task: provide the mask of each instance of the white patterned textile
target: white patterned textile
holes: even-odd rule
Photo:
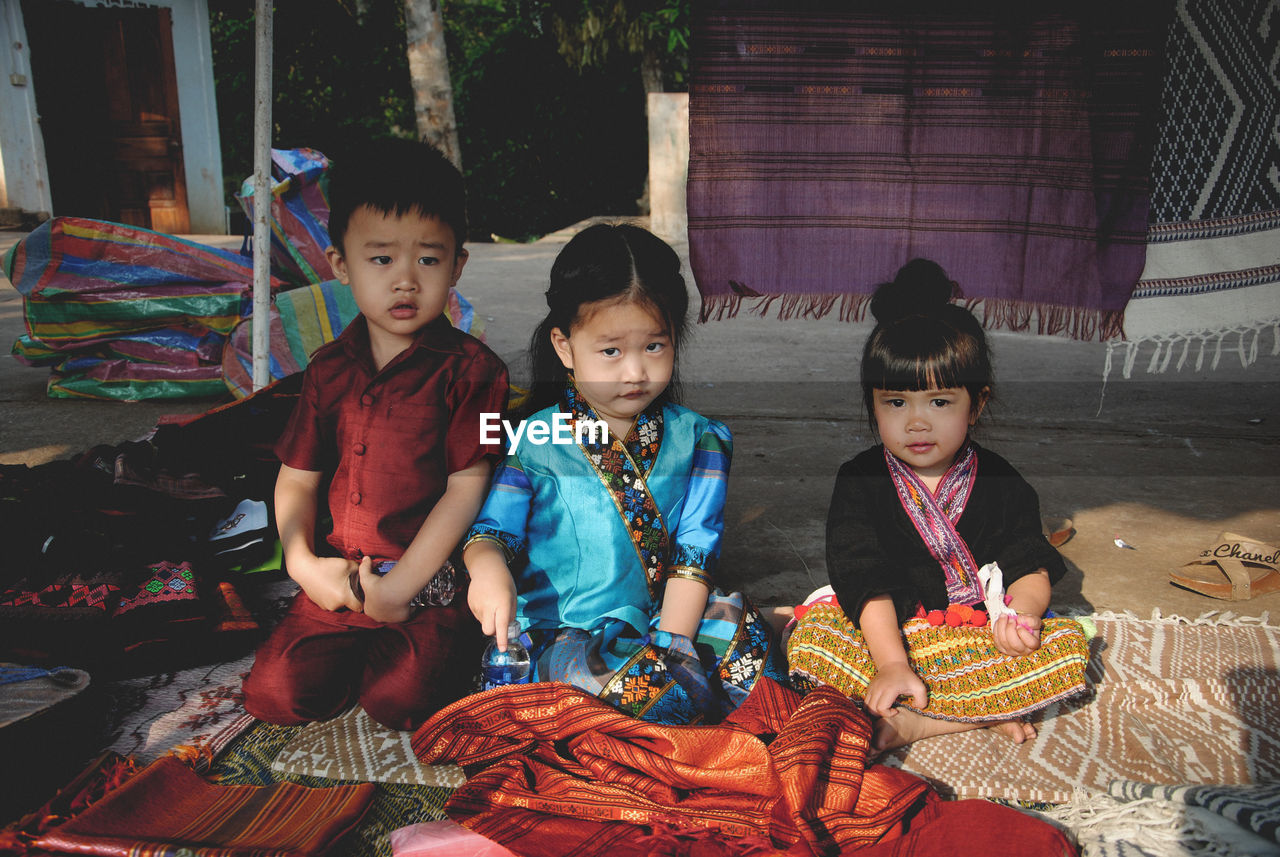
[[[1247,367],[1261,356],[1280,356],[1280,76],[1277,72],[1280,42],[1280,0],[1178,0],[1166,44],[1166,70],[1161,98],[1162,115],[1152,163],[1151,212],[1145,270],[1125,310],[1124,337],[1107,342],[1104,382],[1116,365],[1127,379],[1137,364],[1149,372],[1216,369],[1225,356]]]
[[[1080,700],[1058,703],[1030,718],[1040,734],[1021,746],[988,729],[939,736],[897,751],[886,760],[931,781],[945,794],[1066,804],[1080,793],[1105,794],[1111,781],[1119,779],[1183,785],[1248,785],[1280,781],[1280,718],[1276,717],[1275,700],[1280,698],[1280,627],[1214,613],[1196,620],[1172,617],[1145,619],[1108,613],[1099,615],[1086,678],[1093,691]]]
[[[332,720],[307,724],[282,748],[272,763],[272,769],[279,772],[338,780],[397,783],[457,788],[467,781],[462,769],[455,765],[425,765],[417,759],[410,745],[413,732],[393,730],[375,722],[358,706]]]

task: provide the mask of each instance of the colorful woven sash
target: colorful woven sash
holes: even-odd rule
[[[977,455],[972,445],[967,442],[939,483],[936,493],[931,492],[909,467],[885,449],[883,453],[903,507],[925,544],[944,570],[949,603],[971,605],[984,601],[984,592],[977,575],[978,567],[967,546],[956,530],[955,524],[963,513],[977,473]]]
[[[584,432],[580,445],[614,502],[632,541],[645,572],[651,598],[656,598],[664,581],[671,544],[661,513],[646,483],[661,446],[663,431],[662,405],[655,403],[638,416],[625,441],[609,435],[601,440],[594,433]],[[565,391],[564,409],[573,416],[574,424],[600,420],[570,379]]]

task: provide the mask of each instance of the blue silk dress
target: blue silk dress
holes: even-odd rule
[[[560,405],[541,410],[528,419],[522,441],[497,469],[489,495],[466,541],[492,540],[504,551],[516,583],[519,622],[535,663],[531,680],[569,682],[643,719],[666,723],[715,722],[740,703],[761,673],[785,681],[768,626],[740,593],[725,595],[715,589],[714,574],[724,527],[723,513],[733,440],[726,426],[678,405],[657,402],[639,416],[624,442],[609,435],[578,435],[576,427],[598,419],[571,383]],[[711,591],[695,640],[658,630],[665,581],[674,577],[702,581]],[[546,424],[544,437],[554,438],[558,413],[560,441],[575,437],[573,443],[530,442],[533,424]]]

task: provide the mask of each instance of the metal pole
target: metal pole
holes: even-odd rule
[[[264,387],[270,382],[269,363],[270,331],[269,316],[271,300],[270,287],[270,271],[271,241],[270,218],[272,197],[271,171],[273,0],[256,0],[255,21],[255,75],[254,178],[253,206],[254,218],[253,248],[252,380],[255,391]]]

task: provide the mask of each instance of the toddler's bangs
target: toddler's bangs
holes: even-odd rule
[[[870,386],[874,389],[904,391],[916,391],[964,386],[953,382],[949,375],[936,359],[918,359],[911,361],[892,361],[892,365],[883,365],[880,372],[868,373],[874,376],[867,379]]]
[[[969,338],[943,335],[920,335],[925,332],[918,329],[903,337],[905,330],[887,331],[868,350],[863,368],[863,384],[873,389],[914,391],[965,387],[987,384],[980,351]]]

